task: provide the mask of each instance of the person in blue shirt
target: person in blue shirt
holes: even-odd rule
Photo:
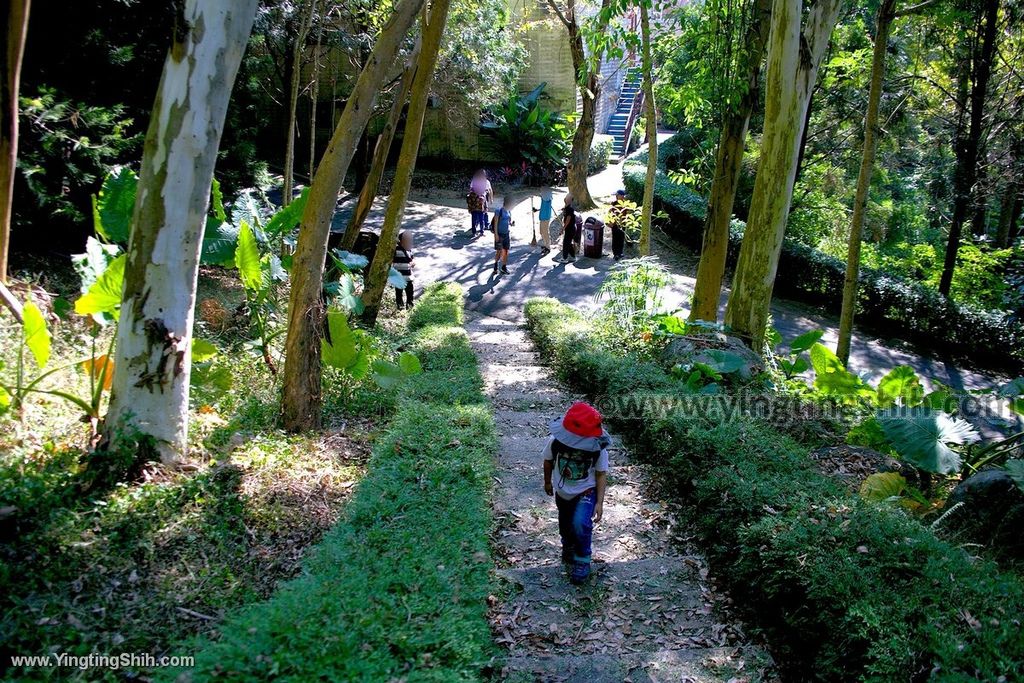
[[[510,274],[507,268],[508,256],[508,251],[510,247],[510,229],[513,224],[511,215],[503,200],[499,198],[495,200],[494,214],[491,221],[491,230],[495,236],[495,249],[494,274],[499,273],[499,263],[501,274]]]
[[[544,188],[541,192],[541,200],[539,209],[535,209],[538,213],[539,229],[543,245],[541,255],[547,255],[550,251],[550,222],[553,216],[552,192],[551,188]]]

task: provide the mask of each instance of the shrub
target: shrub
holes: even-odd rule
[[[973,362],[998,368],[1017,369],[1024,363],[1024,331],[1008,314],[956,303],[925,284],[912,282],[889,275],[887,271],[862,267],[857,322],[885,334],[896,328],[901,337],[927,348],[950,353]],[[846,263],[811,246],[786,239],[783,244],[774,289],[775,294],[821,306],[833,313],[840,312]],[[664,211],[668,217],[666,233],[695,251],[700,251],[706,214],[706,199],[684,185],[674,183],[659,169],[655,187],[655,211]],[[642,197],[645,174],[646,155],[642,153],[629,158],[623,170],[624,182],[628,195],[634,199]],[[730,233],[728,260],[730,267],[736,263],[743,234],[742,223],[735,221]]]
[[[594,175],[606,169],[610,162],[614,141],[613,136],[598,134],[594,136],[588,159],[588,166],[587,171],[588,175]]]
[[[456,326],[462,320],[461,291],[456,284],[431,286],[414,311],[409,327],[418,330],[412,345],[425,369],[401,387],[398,412],[386,434],[376,443],[368,471],[345,511],[345,516],[306,561],[304,576],[283,586],[268,601],[229,616],[221,628],[220,640],[199,643],[192,681],[224,676],[237,680],[316,679],[326,671],[336,680],[389,680],[476,681],[493,654],[486,612],[491,562],[488,538],[491,523],[488,499],[496,444],[495,428],[465,332]],[[166,681],[179,672],[160,672]]]
[[[804,446],[752,417],[740,416],[726,422],[678,408],[664,411],[665,401],[633,402],[641,414],[619,425],[640,443],[635,452],[655,465],[666,485],[683,503],[716,571],[769,639],[779,661],[794,680],[846,681],[937,680],[1012,680],[1024,674],[1024,640],[1020,636],[1019,616],[1024,608],[1024,591],[1019,580],[945,542],[894,506],[867,503],[815,468]],[[673,381],[663,371],[659,381],[636,358],[603,348],[589,322],[568,308],[544,299],[526,303],[527,324],[539,347],[562,376],[599,398],[637,390],[639,372],[647,386],[671,397]]]

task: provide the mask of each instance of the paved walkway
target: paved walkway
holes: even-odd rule
[[[501,436],[494,500],[497,527],[495,541],[500,576],[509,583],[506,599],[491,608],[492,627],[497,641],[509,656],[504,678],[511,681],[606,683],[764,681],[767,654],[748,643],[737,625],[719,619],[715,604],[719,599],[709,586],[703,558],[681,552],[673,516],[663,504],[649,498],[644,469],[630,463],[629,454],[614,437],[604,517],[594,530],[595,573],[586,585],[573,587],[559,566],[560,546],[554,501],[543,493],[541,455],[550,421],[561,414],[574,398],[559,388],[538,359],[524,330],[515,322],[471,313],[467,326],[494,409]]]

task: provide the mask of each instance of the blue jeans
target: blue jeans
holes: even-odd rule
[[[471,232],[476,232],[478,227],[481,234],[487,231],[488,225],[487,211],[473,211],[471,214]]]
[[[591,559],[592,532],[593,526],[592,518],[596,501],[596,494],[595,489],[591,489],[572,499],[565,499],[560,496],[555,496],[558,513],[559,529],[562,545],[563,560],[571,559],[574,563],[590,565]]]

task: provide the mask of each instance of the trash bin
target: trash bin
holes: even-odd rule
[[[604,223],[595,217],[588,217],[585,221],[583,227],[583,255],[588,258],[600,259],[602,257],[604,229]]]

